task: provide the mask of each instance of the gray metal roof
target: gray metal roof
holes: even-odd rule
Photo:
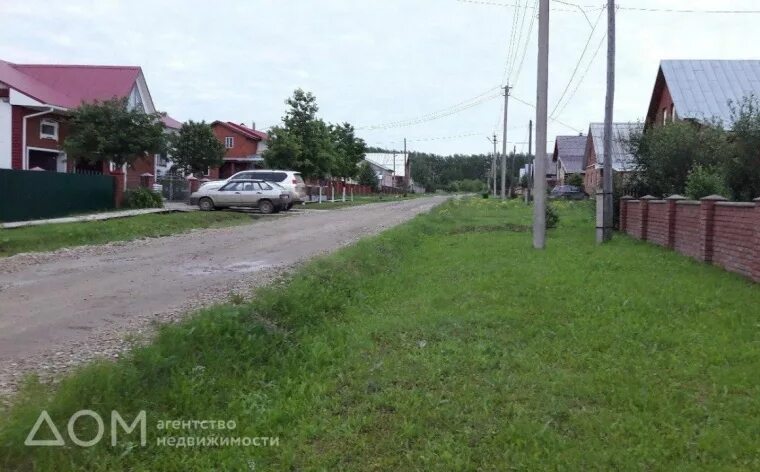
[[[583,135],[574,135],[570,136],[556,136],[553,160],[558,160],[567,173],[579,173],[584,170],[585,154],[587,136]]]
[[[616,171],[628,171],[632,170],[633,164],[633,157],[629,150],[628,142],[632,134],[643,130],[643,123],[613,123],[612,156],[613,169]],[[589,134],[593,142],[594,149],[597,159],[597,165],[602,166],[604,158],[604,123],[590,123]]]
[[[660,66],[662,71],[674,104],[677,117],[683,119],[693,119],[701,122],[705,122],[717,119],[723,122],[726,127],[732,124],[729,102],[740,104],[745,96],[755,95],[760,99],[760,60],[662,60]]]

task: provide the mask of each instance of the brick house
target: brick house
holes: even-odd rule
[[[676,120],[688,120],[702,125],[709,124],[716,120],[720,121],[727,126],[731,124],[731,103],[738,104],[746,97],[753,96],[760,97],[760,60],[662,60],[659,66],[646,118],[646,127],[653,126]]]
[[[148,114],[156,111],[144,76],[140,67],[128,66],[62,65],[38,64],[14,64],[0,60],[0,168],[26,170],[38,168],[49,171],[62,172],[84,171],[106,173],[115,170],[112,163],[93,164],[69,160],[61,148],[68,131],[66,122],[69,111],[84,103],[115,98],[127,98],[128,106],[142,109]],[[140,175],[145,173],[156,174],[156,156],[137,160],[131,168],[123,169],[127,188],[140,186]],[[178,122],[166,116],[164,121],[168,131],[177,126]]]
[[[585,175],[584,162],[587,137],[581,134],[577,136],[556,136],[554,150],[552,156],[552,165],[555,169],[557,183],[561,184],[565,184],[568,176],[576,174],[581,176]]]
[[[584,179],[584,190],[589,194],[593,195],[602,185],[602,179],[604,155],[604,123],[591,123],[586,138],[584,157],[585,174]],[[612,152],[612,166],[615,173],[624,174],[630,173],[633,169],[633,157],[629,150],[628,142],[632,134],[641,132],[643,128],[642,123],[619,122],[621,123],[613,123]]]
[[[207,176],[213,179],[225,179],[238,172],[256,168],[263,168],[264,160],[261,154],[267,149],[268,135],[261,131],[255,130],[255,123],[250,128],[242,124],[237,124],[230,122],[214,121],[211,125],[214,134],[220,142],[224,144],[226,150],[224,158],[224,163],[219,169],[209,169]]]

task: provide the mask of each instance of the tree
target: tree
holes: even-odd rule
[[[330,129],[336,154],[333,163],[331,174],[336,177],[347,178],[355,177],[359,171],[358,164],[363,160],[366,150],[366,143],[360,138],[356,138],[353,126],[348,123],[344,123],[340,125],[331,125]]]
[[[584,187],[583,186],[583,177],[579,174],[573,174],[569,175],[566,181],[567,186],[568,185],[573,186],[580,188]]]
[[[760,102],[753,96],[748,96],[738,106],[731,104],[731,111],[733,123],[731,137],[732,148],[727,154],[722,164],[725,181],[734,199],[748,201],[760,196]]]
[[[333,137],[328,126],[321,120],[316,118],[316,113],[318,109],[314,95],[297,88],[291,98],[286,99],[286,104],[290,107],[282,119],[282,126],[275,126],[269,132],[270,139],[268,148],[263,154],[268,167],[277,168],[294,169],[299,171],[306,177],[315,177],[320,178],[329,176],[332,172],[336,153]]]
[[[635,176],[631,185],[636,193],[660,196],[684,193],[689,172],[696,165],[707,167],[714,167],[730,152],[726,134],[719,122],[702,127],[686,121],[677,121],[651,128],[631,136],[628,144],[634,157]]]
[[[165,151],[166,141],[161,113],[146,113],[136,108],[128,109],[126,98],[83,104],[72,112],[69,122],[69,135],[62,145],[65,151],[72,159],[93,162],[111,161],[118,167],[125,164],[132,165],[137,159]]]
[[[169,150],[172,159],[176,164],[177,168],[187,173],[202,172],[211,167],[218,167],[222,165],[226,147],[214,135],[211,126],[204,121],[198,122],[189,121],[182,125],[178,133],[171,137]]]
[[[359,167],[358,180],[359,184],[376,188],[378,184],[378,180],[375,173],[367,162],[363,162]]]

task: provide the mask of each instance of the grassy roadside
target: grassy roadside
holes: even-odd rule
[[[353,203],[347,195],[347,202],[337,201],[333,202],[311,203],[306,204],[303,208],[310,209],[332,209],[375,203],[384,203],[407,200],[423,197],[430,195],[422,194],[409,194],[405,197],[399,195],[371,196],[355,196]]]
[[[623,236],[602,247],[594,246],[592,212],[583,204],[559,203],[562,222],[549,235],[547,251],[530,250],[529,211],[517,202],[471,199],[449,203],[402,226],[308,265],[297,277],[262,292],[253,303],[221,305],[204,311],[185,323],[164,327],[155,343],[119,361],[95,364],[66,379],[55,393],[31,382],[11,410],[0,415],[0,470],[249,470],[253,462],[258,470],[524,470],[757,469],[760,406],[758,306],[760,289],[739,277]],[[90,408],[107,420],[112,409],[131,419],[139,410],[147,410],[149,445],[140,448],[133,436],[111,447],[107,438],[92,448],[23,447],[22,442],[44,407],[64,434],[69,416],[79,409]],[[158,430],[157,420],[236,420],[235,436],[279,436],[279,447],[170,447],[157,445],[157,437],[228,435],[230,431]],[[79,437],[93,438],[93,422],[77,422]]]
[[[118,241],[125,241],[140,238],[165,236],[183,232],[196,228],[211,228],[251,223],[251,217],[245,214],[230,212],[178,212],[174,213],[151,214],[107,220],[84,222],[41,225],[10,229],[0,229],[0,257],[6,257],[17,253],[47,251],[68,247],[101,244]]]

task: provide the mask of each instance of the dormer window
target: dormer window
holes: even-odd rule
[[[229,137],[225,137],[225,148],[230,149],[234,147],[234,137],[228,136]]]
[[[49,139],[58,140],[58,135],[59,125],[57,122],[50,120],[42,120],[40,123],[40,139]]]

